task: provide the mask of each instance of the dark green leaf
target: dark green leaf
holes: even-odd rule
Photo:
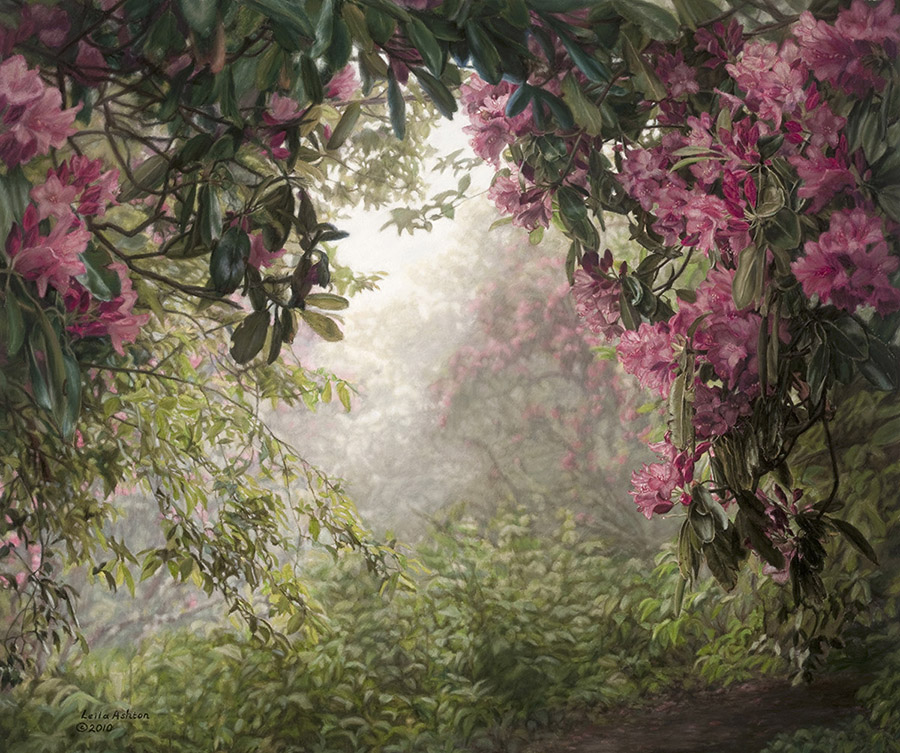
[[[301,79],[306,97],[313,103],[321,103],[324,98],[324,90],[320,74],[313,59],[306,55],[302,55],[300,61],[300,71]]]
[[[213,143],[213,138],[209,134],[201,133],[188,140],[178,153],[172,163],[179,168],[201,160],[206,157]]]
[[[784,555],[772,543],[768,537],[764,526],[759,519],[748,513],[742,508],[738,513],[735,522],[740,535],[749,541],[752,548],[762,559],[776,569],[781,570],[785,565]]]
[[[230,352],[235,361],[240,364],[245,364],[249,362],[260,352],[265,342],[269,324],[270,316],[268,311],[255,311],[248,315],[235,330],[232,335]]]
[[[27,350],[29,358],[29,379],[36,404],[45,411],[54,411],[54,399],[47,370],[47,363],[46,350],[42,336],[36,328],[29,338]]]
[[[648,98],[654,101],[659,101],[665,98],[667,94],[665,87],[656,72],[649,64],[642,55],[638,45],[624,30],[621,36],[623,50],[627,63],[634,72],[636,85],[638,89],[644,92]]]
[[[875,195],[877,202],[882,209],[890,218],[896,222],[900,222],[900,185],[892,185],[876,192]]]
[[[247,5],[259,11],[272,21],[273,28],[283,30],[288,37],[302,36],[311,41],[315,38],[315,32],[311,21],[300,3],[283,0],[243,0],[242,4]],[[182,0],[187,3],[191,0]]]
[[[584,93],[571,72],[566,75],[562,83],[562,97],[570,109],[574,118],[575,123],[589,135],[594,136],[600,135],[603,124],[601,111]]]
[[[854,526],[848,522],[840,519],[830,517],[826,519],[836,527],[843,536],[849,541],[852,546],[864,556],[876,565],[879,565],[877,555],[869,542],[863,534]]]
[[[69,440],[73,437],[81,410],[82,398],[82,377],[79,365],[75,358],[68,354],[64,354],[63,358],[66,375],[65,386],[63,391],[65,399],[65,410],[62,417],[61,426],[61,432],[64,439]]]
[[[582,49],[579,43],[568,36],[563,25],[544,17],[544,19],[556,32],[572,60],[590,81],[597,83],[608,83],[611,77],[611,73],[607,67]]]
[[[854,317],[845,314],[835,321],[828,321],[824,323],[831,344],[841,354],[855,361],[863,361],[869,358],[869,346],[868,337],[864,329]]]
[[[825,386],[827,376],[830,369],[830,355],[829,348],[823,343],[818,343],[814,346],[807,370],[807,382],[809,386],[810,396],[810,400],[814,405],[818,405],[821,400]]]
[[[331,70],[338,71],[345,67],[348,63],[353,50],[353,44],[351,34],[348,25],[340,18],[336,18],[334,25],[331,44],[328,49],[325,56],[325,60],[328,66]]]
[[[316,27],[315,38],[315,42],[310,52],[310,56],[314,58],[321,56],[323,52],[327,50],[331,43],[334,24],[334,0],[323,0],[320,7],[319,16]]]
[[[218,0],[179,0],[179,7],[190,28],[202,37],[210,36],[215,25],[218,12]]]
[[[587,217],[587,210],[585,197],[573,188],[566,186],[562,186],[557,192],[557,197],[560,213],[567,227],[570,227]]]
[[[501,60],[497,49],[483,26],[476,22],[470,20],[466,25],[466,35],[471,55],[473,65],[479,74],[484,80],[493,85],[499,84],[502,76]]]
[[[702,509],[714,520],[717,529],[722,531],[726,530],[729,524],[729,520],[726,512],[722,505],[714,499],[708,488],[702,484],[696,484],[691,491],[693,504]]]
[[[394,33],[396,26],[396,20],[389,15],[381,12],[372,7],[366,7],[365,14],[365,19],[367,28],[372,39],[379,45],[384,45],[390,40]]]
[[[680,578],[676,584],[675,592],[673,598],[673,613],[675,617],[678,617],[681,611],[682,607],[685,590],[687,582],[686,578]]]
[[[518,87],[508,99],[505,111],[506,117],[514,117],[524,111],[533,97],[535,88],[524,82]]]
[[[673,383],[668,400],[668,417],[667,421],[671,434],[671,442],[680,449],[686,449],[693,441],[693,382],[694,376],[693,359],[687,358],[687,367],[679,371]]]
[[[283,341],[283,325],[280,317],[276,315],[274,319],[270,335],[270,343],[266,361],[268,365],[273,364],[278,358],[280,354]]]
[[[157,190],[164,182],[169,166],[169,158],[162,154],[157,154],[150,157],[139,165],[132,173],[134,180],[125,177],[122,181],[118,199],[122,203],[127,203],[139,197]]]
[[[656,4],[642,0],[612,0],[611,5],[621,16],[640,27],[651,40],[670,41],[676,39],[679,35],[679,24],[677,19],[665,9]]]
[[[570,109],[560,98],[550,93],[540,89],[536,89],[534,97],[535,107],[539,107],[541,102],[546,104],[558,125],[561,130],[566,131],[572,130],[575,126],[574,118]]]
[[[895,390],[900,384],[900,378],[898,378],[898,364],[890,348],[879,340],[872,337],[869,342],[869,356],[868,360],[858,364],[860,371],[873,385],[879,389],[887,391]]]
[[[454,113],[457,109],[456,99],[443,83],[422,69],[414,68],[413,71],[421,87],[429,97],[444,117],[452,119]]]
[[[121,293],[121,281],[117,272],[108,267],[112,260],[107,252],[90,244],[80,256],[86,271],[77,278],[91,293],[96,298],[103,301],[111,301]]]
[[[688,512],[688,519],[697,537],[702,544],[710,544],[716,536],[716,528],[715,521],[709,513],[700,509],[698,505],[691,505]]]
[[[213,186],[206,184],[200,188],[198,200],[198,221],[200,225],[200,238],[206,247],[212,247],[213,243],[221,237],[223,228],[222,209],[218,194]]]
[[[738,561],[737,553],[733,547],[731,534],[726,532],[719,532],[711,543],[703,545],[703,551],[706,557],[706,561],[713,575],[722,587],[729,592],[737,585]]]
[[[250,241],[247,233],[238,228],[232,227],[224,234],[213,251],[210,258],[210,276],[215,290],[220,293],[227,294],[234,292],[240,285],[243,279],[246,268],[246,261],[250,253]]]
[[[712,0],[673,0],[673,4],[681,23],[693,30],[695,30],[704,23],[721,15],[722,11]]]
[[[406,35],[421,55],[426,65],[434,76],[440,77],[443,67],[443,53],[438,42],[423,22],[414,16],[404,27]]]
[[[396,138],[400,140],[404,140],[406,129],[406,106],[401,89],[391,68],[388,75],[388,102],[392,127]]]
[[[9,289],[6,294],[5,309],[6,309],[7,337],[6,348],[8,357],[16,355],[24,343],[26,331],[24,321],[18,301]]]
[[[24,175],[20,167],[17,167],[0,176],[0,238],[6,238],[9,231],[13,224],[20,221],[28,204],[31,185]]]

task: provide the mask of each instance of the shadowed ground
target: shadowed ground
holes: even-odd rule
[[[820,678],[810,685],[791,686],[788,682],[767,681],[734,686],[724,690],[706,691],[670,697],[639,709],[631,708],[605,714],[594,724],[534,742],[527,749],[528,753],[757,753],[776,735],[805,727],[836,724],[862,711],[855,701],[855,694],[865,679],[857,675],[837,675]]]

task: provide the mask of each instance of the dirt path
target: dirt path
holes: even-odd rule
[[[528,753],[757,753],[777,734],[805,727],[836,724],[860,712],[854,696],[865,680],[857,675],[836,675],[819,679],[810,685],[792,686],[788,683],[773,681],[750,683],[723,690],[686,694],[637,709],[633,708],[606,715],[596,724],[534,742],[527,749]]]

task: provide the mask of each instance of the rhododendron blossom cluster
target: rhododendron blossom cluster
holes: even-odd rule
[[[515,104],[535,76],[520,84],[471,81],[463,93],[475,152],[499,169],[490,194],[500,210],[527,229],[548,225],[555,211],[573,244],[569,259],[579,261],[571,277],[577,310],[593,333],[613,344],[623,368],[666,403],[670,430],[665,442],[652,445],[660,459],[634,473],[632,495],[645,516],[669,512],[677,501],[696,508],[691,521],[712,514],[708,505],[739,502],[745,516],[758,513],[751,498],[787,517],[801,514],[784,502],[783,473],[773,480],[798,434],[826,415],[829,378],[847,380],[856,364],[876,384],[895,379],[872,373],[894,362],[869,323],[900,310],[897,249],[891,243],[900,215],[874,187],[889,168],[874,118],[853,103],[885,90],[900,50],[900,18],[890,0],[872,4],[856,0],[832,21],[817,20],[807,11],[777,40],[747,34],[735,20],[712,22],[670,44],[652,43],[642,55],[655,83],[645,86],[646,129],[639,137],[621,137],[600,161],[589,154],[600,146],[580,101],[574,128],[558,120],[552,142],[535,111],[545,101],[533,96],[526,111]],[[583,220],[592,200],[604,208],[628,215],[645,258],[617,263],[608,249],[602,257]],[[764,535],[794,557],[790,527],[755,518]],[[558,83],[566,74],[583,83],[586,66],[567,59],[547,90],[559,92]],[[761,539],[755,532],[744,543],[756,549]],[[779,554],[766,547],[765,556],[780,563]],[[575,103],[570,80],[564,101]],[[546,63],[539,55],[536,67],[543,74]],[[750,474],[734,467],[750,462]]]
[[[0,159],[10,168],[26,163],[36,156],[47,154],[51,147],[62,147],[73,130],[72,126],[77,112],[75,108],[63,109],[61,95],[58,89],[46,86],[37,70],[30,69],[22,55],[14,55],[0,62]]]

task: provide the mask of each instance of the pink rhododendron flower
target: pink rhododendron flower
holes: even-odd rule
[[[708,67],[714,67],[722,63],[731,61],[740,53],[744,45],[743,30],[740,24],[733,18],[727,27],[720,21],[715,22],[711,27],[702,27],[697,29],[694,36],[696,42],[695,51],[705,51],[711,55],[713,59],[705,64]]]
[[[483,159],[497,165],[501,153],[505,146],[514,142],[517,137],[532,130],[531,111],[530,103],[523,112],[511,118],[506,116],[506,106],[510,97],[517,87],[509,82],[503,81],[495,86],[486,83],[474,75],[468,83],[462,86],[460,92],[460,102],[470,119],[471,125],[464,127],[464,132],[472,136],[471,143],[475,152]]]
[[[108,67],[102,53],[95,47],[87,42],[81,41],[78,46],[78,52],[74,67],[74,76],[81,83],[87,85],[94,85],[104,80],[108,71]]]
[[[303,116],[303,112],[296,101],[288,97],[273,93],[270,98],[268,110],[262,115],[264,121],[270,125],[278,125],[296,120]]]
[[[850,169],[846,157],[846,148],[839,148],[834,156],[828,157],[818,147],[810,145],[803,155],[796,155],[789,157],[789,161],[796,170],[802,182],[797,191],[799,197],[812,199],[807,212],[816,213],[822,210],[834,196],[846,189],[856,187],[856,180]]]
[[[618,358],[627,372],[637,377],[643,387],[656,391],[664,398],[668,395],[677,369],[673,349],[673,333],[669,322],[660,322],[653,324],[642,322],[637,331],[628,330],[623,333],[616,348]]]
[[[756,350],[761,318],[755,311],[739,311],[734,304],[732,289],[734,272],[718,268],[710,271],[706,279],[696,288],[696,300],[692,303],[682,302],[679,312],[670,320],[674,330],[683,335],[699,320],[693,340],[694,346],[698,351],[698,363],[710,363],[719,379],[731,390],[742,391],[752,396],[758,388],[758,366],[756,358]]]
[[[118,170],[103,172],[101,160],[91,160],[86,157],[76,155],[56,169],[49,169],[45,183],[36,185],[31,192],[32,199],[37,205],[41,219],[49,217],[63,218],[72,214],[72,204],[78,204],[75,208],[80,216],[95,216],[104,214],[108,205],[116,203],[115,194],[118,187]]]
[[[65,10],[48,5],[36,4],[23,6],[22,13],[26,23],[36,31],[39,41],[48,47],[53,49],[61,47],[65,42],[71,26],[68,15]]]
[[[840,308],[852,312],[861,306],[871,306],[882,315],[900,310],[900,290],[892,285],[889,278],[897,269],[900,262],[896,256],[890,255],[881,220],[868,214],[862,209],[838,211],[831,215],[829,229],[820,235],[817,241],[808,241],[804,247],[804,256],[792,263],[791,268],[807,296],[817,296],[823,303],[831,303]]]
[[[325,88],[327,98],[343,101],[349,100],[356,91],[360,88],[360,83],[355,68],[352,64],[348,64],[343,68],[332,76]]]
[[[808,75],[807,67],[801,62],[797,46],[788,40],[780,48],[775,44],[755,41],[746,45],[740,58],[736,63],[726,64],[726,69],[738,85],[746,94],[746,105],[764,119],[773,121],[776,128],[780,128],[784,115],[793,114],[806,99],[805,86]]]
[[[50,285],[64,295],[70,287],[73,277],[86,272],[79,255],[86,249],[91,236],[90,232],[77,224],[71,214],[58,220],[47,236],[41,236],[37,222],[39,218],[37,207],[31,203],[26,210],[21,227],[17,225],[13,227],[7,239],[6,249],[12,260],[12,267],[26,278],[36,282],[39,296],[45,296]]]
[[[894,3],[890,0],[883,0],[878,6],[871,6],[862,0],[854,0],[850,8],[841,11],[833,26],[824,21],[819,21],[808,11],[803,12],[792,30],[799,45],[801,57],[817,79],[856,96],[863,97],[872,89],[881,90],[885,81],[873,67],[879,52],[884,55],[888,48],[884,43],[891,43],[890,57],[897,58],[897,46],[900,41],[900,16],[894,14]]]
[[[59,89],[45,87],[37,72],[27,68],[24,58],[16,55],[0,63],[0,142],[0,157],[9,168],[31,160],[34,156],[46,154],[51,147],[62,147],[72,132],[76,109],[63,110]]]
[[[0,108],[22,106],[27,105],[37,100],[43,95],[45,88],[38,71],[29,69],[25,60],[21,55],[15,55],[0,63]]]
[[[698,447],[698,451],[692,456],[686,451],[680,452],[671,442],[668,434],[663,442],[653,443],[649,446],[659,457],[662,462],[646,464],[632,474],[632,495],[640,511],[649,519],[655,514],[664,514],[674,507],[673,495],[677,488],[683,489],[679,499],[685,505],[690,503],[690,496],[684,491],[684,487],[692,482],[694,462],[708,447]]]
[[[76,281],[66,295],[66,308],[73,315],[74,323],[68,327],[68,331],[81,337],[97,336],[95,337],[109,336],[114,349],[120,355],[124,355],[123,343],[135,341],[140,331],[149,321],[149,314],[133,314],[133,308],[137,300],[137,294],[134,290],[127,267],[121,263],[110,263],[109,268],[117,273],[120,281],[120,294],[112,301],[97,301]]]
[[[655,514],[663,514],[670,511],[674,505],[671,497],[679,482],[679,475],[677,469],[670,463],[643,464],[641,469],[632,473],[632,484],[633,488],[630,493],[634,498],[635,503],[644,516],[649,519]]]
[[[657,62],[656,71],[666,88],[669,97],[676,99],[685,97],[690,94],[695,94],[699,92],[699,84],[696,78],[695,70],[684,62],[683,53],[679,50],[675,55],[665,54],[660,56]]]
[[[619,303],[621,288],[618,282],[607,278],[601,273],[592,274],[584,268],[575,271],[572,291],[576,304],[576,311],[592,332],[609,341],[622,334],[625,330],[619,322],[620,314]]]
[[[827,103],[821,102],[813,109],[808,109],[802,120],[802,126],[810,134],[809,142],[811,146],[821,149],[827,146],[834,148],[838,147],[840,137],[846,125],[846,119],[834,114]]]
[[[727,391],[720,387],[708,385],[699,380],[695,383],[693,404],[694,412],[693,424],[697,438],[708,439],[723,435],[736,426],[740,418],[748,415],[752,412],[751,399],[746,393]]]
[[[716,247],[716,232],[727,227],[729,215],[728,208],[724,201],[715,196],[700,192],[693,194],[684,206],[685,228],[688,237],[696,236],[696,242],[689,244],[686,238],[682,241],[687,245],[695,245],[704,252],[708,252]]]
[[[265,247],[262,234],[258,233],[250,236],[251,242],[251,248],[250,255],[247,261],[248,265],[258,269],[269,267],[276,260],[285,254],[285,249],[280,249],[279,251],[271,252]]]
[[[31,198],[36,204],[41,218],[55,217],[59,219],[70,216],[72,212],[71,205],[75,200],[79,192],[76,186],[63,184],[57,175],[51,173],[45,183],[35,186],[31,191]]]
[[[513,225],[533,231],[537,226],[548,227],[552,213],[552,198],[550,192],[537,187],[521,188],[518,181],[498,173],[488,191],[488,195],[500,211],[513,216]]]

